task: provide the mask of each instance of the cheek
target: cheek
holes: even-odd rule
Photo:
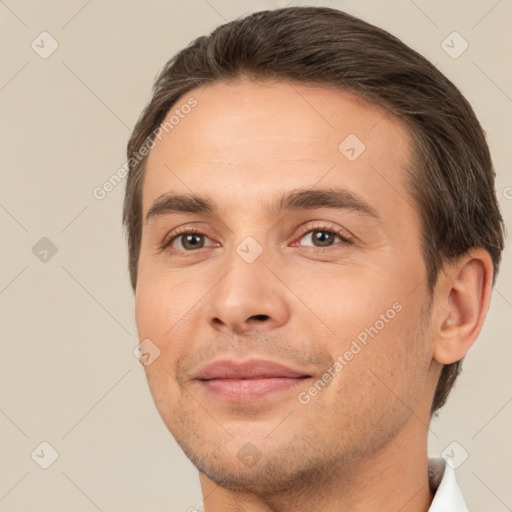
[[[315,313],[330,330],[326,346],[333,361],[342,361],[343,367],[333,389],[358,396],[361,402],[374,402],[368,392],[378,400],[389,398],[386,384],[409,400],[414,400],[425,380],[432,354],[431,341],[427,332],[422,331],[422,309],[427,300],[421,287],[411,294],[411,278],[399,268],[395,268],[387,261],[381,266],[367,266],[347,269],[341,268],[329,279],[317,280],[318,276],[313,279],[302,280],[300,288],[293,290],[307,298],[306,303],[309,309]],[[313,339],[322,337],[307,318],[302,325]]]
[[[176,361],[184,349],[184,339],[190,339],[182,330],[185,324],[182,320],[186,314],[186,302],[183,297],[173,293],[172,289],[161,279],[143,279],[138,282],[135,298],[135,317],[139,339],[139,342],[148,339],[157,346],[160,352],[159,356],[152,364],[145,367],[147,376],[159,380],[170,375],[158,375],[168,372],[175,376]]]
[[[152,397],[158,411],[168,428],[173,426],[171,419],[178,406],[180,394],[180,388],[175,378],[178,360],[187,352],[187,345],[185,340],[190,339],[183,331],[182,323],[178,320],[184,316],[179,297],[175,298],[166,284],[160,279],[147,279],[138,280],[135,299],[135,316],[140,343],[147,338],[158,347],[159,355],[148,365],[143,367]]]
[[[351,403],[350,411],[340,409],[339,415],[351,414],[353,424],[367,425],[369,436],[373,435],[371,430],[385,425],[389,432],[403,424],[415,409],[423,394],[430,363],[428,334],[420,329],[420,319],[417,305],[403,305],[402,309],[387,323],[374,322],[360,332],[364,335],[347,342],[342,353],[347,360],[346,353],[351,358],[340,374],[335,391],[330,398],[330,404],[334,407],[338,404]],[[365,343],[360,342],[364,337]]]
[[[179,278],[163,271],[143,268],[139,276],[135,297],[135,315],[139,336],[149,337],[153,336],[159,339],[166,338],[172,334],[179,323],[185,318],[187,314],[200,299],[198,288],[190,278]]]
[[[391,266],[386,262],[358,262],[352,261],[338,265],[326,264],[323,269],[320,264],[309,273],[288,274],[283,280],[293,284],[293,292],[304,306],[296,305],[305,311],[298,316],[303,317],[306,330],[308,324],[316,325],[320,322],[323,326],[322,331],[313,331],[318,334],[327,330],[326,336],[341,341],[340,347],[377,322],[381,323],[380,316],[391,310],[385,320],[395,317],[396,312],[392,305],[400,301],[400,291]]]
[[[154,340],[159,339],[164,328],[164,320],[166,317],[165,297],[162,297],[158,290],[151,286],[146,286],[144,282],[139,279],[136,291],[135,300],[135,318],[140,340],[147,338]]]

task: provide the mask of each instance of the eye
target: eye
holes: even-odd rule
[[[160,246],[160,250],[168,249],[171,253],[189,252],[206,247],[205,243],[205,239],[209,239],[206,235],[192,228],[187,228],[182,231],[174,234],[164,240]]]
[[[342,245],[352,244],[352,241],[346,233],[332,226],[323,225],[321,226],[315,226],[311,230],[311,226],[302,234],[300,240],[306,240],[310,242],[309,244],[302,244],[300,245],[310,246],[321,252],[323,249],[327,249],[341,242]]]
[[[185,250],[202,248],[204,245],[204,235],[196,233],[190,233],[184,234],[177,236],[174,241],[179,241]]]

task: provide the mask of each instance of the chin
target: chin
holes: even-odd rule
[[[219,454],[210,452],[207,456],[200,455],[197,451],[184,449],[186,455],[200,472],[221,487],[234,491],[266,496],[296,489],[301,490],[309,482],[322,472],[323,462],[311,460],[296,452],[292,454],[273,450],[268,454],[262,454],[258,461],[250,468],[240,461],[236,454],[232,454],[228,449]]]

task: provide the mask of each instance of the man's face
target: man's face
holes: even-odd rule
[[[433,349],[427,314],[428,296],[419,217],[405,184],[411,144],[407,129],[392,115],[343,91],[317,89],[283,83],[265,84],[240,81],[235,84],[216,84],[191,91],[172,109],[174,113],[192,95],[198,103],[149,153],[143,191],[143,232],[136,292],[136,318],[140,340],[149,339],[160,349],[160,356],[145,368],[150,389],[161,417],[189,458],[207,477],[230,488],[267,491],[370,460],[390,441],[426,432],[435,381],[430,367]],[[174,201],[177,210],[160,206],[146,219],[151,207],[172,195],[200,196],[214,208],[209,212]],[[317,192],[337,190],[330,204]],[[280,198],[302,191],[294,200],[279,205]]]

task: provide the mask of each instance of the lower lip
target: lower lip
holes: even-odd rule
[[[304,382],[307,378],[272,378],[250,379],[237,380],[231,379],[217,379],[200,381],[204,388],[209,392],[219,398],[231,402],[248,402],[259,399],[280,391],[288,390]]]

